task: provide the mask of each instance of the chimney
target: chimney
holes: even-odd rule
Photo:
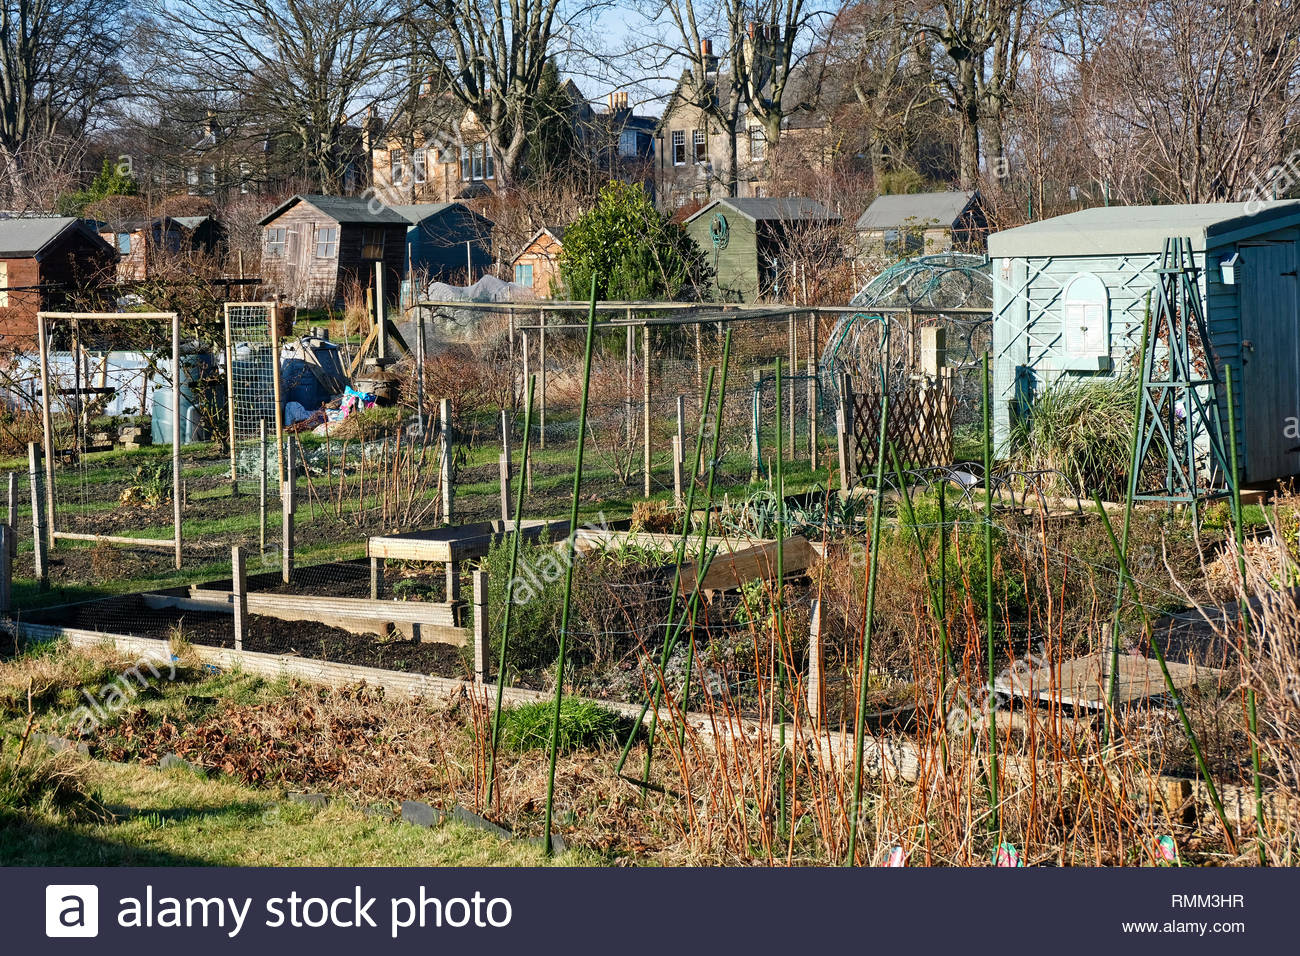
[[[756,21],[750,20],[747,25],[747,32],[750,40],[754,40],[756,29]]]
[[[701,40],[701,55],[706,61],[712,58],[713,54],[712,41],[711,39],[706,38]]]
[[[608,108],[612,113],[616,108],[616,102],[618,94],[615,92],[610,92],[608,95]]]

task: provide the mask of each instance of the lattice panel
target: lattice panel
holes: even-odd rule
[[[890,395],[887,440],[896,449],[902,468],[951,464],[953,444],[953,389],[951,375],[946,374],[937,380],[911,383]],[[852,435],[857,474],[863,476],[874,473],[878,448],[882,392],[878,391],[853,394]]]

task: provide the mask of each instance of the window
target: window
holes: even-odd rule
[[[765,151],[766,141],[765,132],[762,127],[756,126],[750,128],[749,133],[750,155],[751,161],[758,162],[765,160]]]
[[[467,181],[479,181],[494,179],[494,161],[490,148],[487,143],[479,143],[471,146],[461,148],[461,179]]]
[[[413,154],[413,169],[414,179],[417,184],[426,183],[426,163],[427,153],[425,149],[416,149]]]
[[[265,229],[265,255],[270,258],[281,258],[285,256],[287,240],[287,229],[283,227]]]
[[[131,251],[131,237],[129,232],[121,232],[116,234],[116,244],[119,253],[123,255],[129,255]]]
[[[1081,273],[1071,279],[1065,290],[1063,312],[1067,359],[1077,358],[1090,359],[1109,356],[1109,323],[1108,294],[1104,282],[1092,273]]]
[[[619,141],[619,155],[625,157],[634,157],[638,154],[637,141],[637,131],[630,129],[625,129],[621,131]]]
[[[673,165],[678,166],[686,164],[685,130],[672,130],[671,137]]]
[[[405,157],[403,149],[391,149],[389,152],[391,176],[391,180],[393,184],[400,184],[404,182],[406,178]]]
[[[514,280],[516,284],[530,288],[533,286],[533,264],[517,263],[515,266],[515,273]]]
[[[0,262],[0,308],[5,308],[9,307],[8,275],[8,265],[4,262]]]
[[[693,131],[693,151],[695,164],[704,164],[708,162],[706,134],[704,130],[698,129]]]
[[[382,228],[368,227],[363,230],[363,239],[362,258],[366,260],[380,260],[384,256],[385,233]]]
[[[322,227],[317,230],[315,254],[317,258],[333,259],[337,256],[338,240],[338,227]]]

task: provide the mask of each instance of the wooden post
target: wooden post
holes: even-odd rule
[[[227,400],[228,435],[230,458],[230,476],[232,497],[238,495],[235,398],[233,370],[234,356],[234,344],[228,307],[224,310],[225,350],[225,364]]]
[[[926,326],[921,329],[921,373],[933,379],[939,378],[941,374],[940,370],[946,367],[946,330],[940,326]]]
[[[796,390],[794,377],[797,373],[797,329],[795,316],[792,312],[788,319],[789,357],[788,363],[789,377],[787,388],[788,396],[788,453],[792,461],[797,458],[796,429],[796,421],[797,415],[795,398]]]
[[[444,526],[452,524],[453,499],[452,482],[452,466],[453,440],[450,399],[444,398],[440,400],[439,410],[441,429],[440,462],[440,475],[443,521]]]
[[[41,590],[46,590],[48,586],[47,540],[45,522],[45,498],[42,493],[41,482],[43,477],[40,466],[40,453],[35,443],[29,443],[29,473],[33,534],[33,550],[34,572]]]
[[[486,571],[476,570],[473,574],[473,637],[474,677],[476,682],[481,683],[485,682],[487,677],[487,663],[489,655],[488,577]]]
[[[293,571],[295,490],[296,480],[293,445],[291,438],[285,445],[282,457],[282,466],[286,471],[288,476],[282,486],[281,498],[282,508],[282,583],[290,583]]]
[[[266,547],[267,519],[267,482],[268,460],[268,442],[266,420],[262,417],[259,421],[259,440],[260,462],[259,489],[259,538],[260,552],[264,554]]]
[[[841,492],[846,493],[855,485],[851,469],[856,467],[856,458],[852,449],[852,436],[853,430],[852,415],[853,403],[851,389],[851,377],[847,372],[841,375],[839,400],[837,410],[837,439]]]
[[[17,481],[18,477],[16,472],[9,472],[8,477],[8,524],[10,531],[9,541],[11,557],[16,557],[17,553],[18,527],[18,500]]]
[[[521,347],[522,363],[523,387],[520,393],[526,392],[530,373],[529,340],[529,335],[526,331],[521,333]]]
[[[651,494],[651,384],[651,329],[648,323],[643,323],[642,330],[643,345],[642,366],[643,386],[642,390],[643,406],[643,447],[644,497],[649,498]]]
[[[172,416],[173,513],[174,521],[174,563],[178,571],[182,566],[182,483],[181,460],[181,431],[182,371],[180,359],[180,320],[179,313],[172,313],[172,368],[173,376],[172,399]]]
[[[673,458],[674,498],[676,506],[681,507],[684,499],[684,459],[685,437],[685,395],[678,395],[676,401],[676,432],[673,438]]]
[[[275,405],[275,431],[277,447],[279,482],[282,490],[285,482],[284,437],[282,387],[280,367],[279,308],[278,302],[271,311],[272,368],[273,390]]]
[[[760,440],[762,407],[761,402],[761,388],[762,374],[760,370],[756,369],[752,373],[751,456],[751,470],[750,481],[757,481],[761,473],[761,449]],[[777,422],[777,428],[782,427],[782,422]]]
[[[499,457],[500,502],[502,522],[510,521],[510,504],[511,469],[510,428],[509,413],[503,409],[501,413],[502,443],[503,450]]]
[[[546,315],[544,310],[539,310],[539,354],[538,359],[539,369],[538,373],[539,399],[539,448],[545,449],[546,431],[547,379]]]
[[[809,342],[807,366],[809,375],[808,390],[808,433],[810,470],[817,470],[818,464],[818,345],[817,313],[809,314]]]
[[[696,370],[697,400],[702,406],[705,400],[704,395],[704,381],[702,345],[702,330],[701,323],[697,321],[694,326]]]
[[[372,600],[378,600],[384,589],[384,575],[386,560],[373,556],[370,559],[370,596]]]
[[[458,563],[454,560],[446,562],[445,568],[446,594],[447,601],[451,608],[454,621],[458,627],[460,623],[460,579]]]
[[[248,617],[247,582],[245,554],[242,547],[236,545],[231,548],[232,580],[232,592],[234,616],[234,646],[236,651],[242,652]]]
[[[376,343],[376,360],[380,365],[388,360],[388,336],[384,287],[383,262],[375,262],[374,275],[375,297],[375,319],[377,332]]]
[[[12,551],[13,529],[8,524],[0,525],[0,615],[6,615],[11,611],[12,603],[12,586],[13,556]]]
[[[47,331],[45,319],[43,313],[38,313],[38,341],[42,400],[41,405],[43,432],[45,483],[45,519],[43,527],[45,534],[46,549],[51,552],[55,545],[54,535],[56,519],[53,433],[50,393],[50,382]]]
[[[816,728],[820,729],[823,721],[824,681],[824,650],[821,634],[821,608],[819,600],[814,599],[811,605],[807,686],[806,690],[808,712]]]
[[[416,306],[416,350],[417,422],[419,431],[422,438],[425,433],[425,415],[423,406],[425,387],[424,373],[425,357],[425,316],[423,307]]]

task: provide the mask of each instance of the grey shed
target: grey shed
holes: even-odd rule
[[[858,218],[854,227],[866,247],[875,243],[903,253],[947,251],[954,248],[965,251],[981,251],[987,228],[987,221],[979,191],[950,191],[912,194],[889,194],[878,196]]]
[[[1189,237],[1197,265],[1212,356],[1220,370],[1232,366],[1244,480],[1258,482],[1300,473],[1300,315],[1297,311],[1297,261],[1300,256],[1300,200],[1252,204],[1237,203],[1093,208],[996,233],[988,238],[994,289],[993,305],[994,429],[999,448],[1005,448],[1015,417],[1031,414],[1034,399],[1055,382],[1134,373],[1148,295],[1154,287],[1166,238]],[[1221,413],[1227,423],[1226,397],[1220,395]]]

